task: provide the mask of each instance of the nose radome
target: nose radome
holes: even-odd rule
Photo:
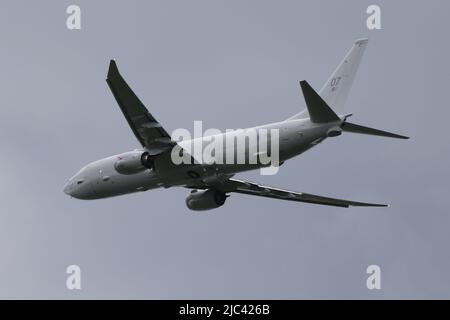
[[[64,191],[64,192],[74,198],[82,200],[88,200],[97,199],[96,195],[94,192],[90,183],[84,179],[82,183],[78,183],[74,182],[70,184],[67,188],[65,186]]]
[[[63,188],[63,192],[68,195],[72,195],[70,193],[70,181],[66,183]]]

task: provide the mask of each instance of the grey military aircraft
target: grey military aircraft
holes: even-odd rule
[[[89,163],[66,182],[64,192],[72,197],[79,199],[100,199],[158,188],[181,187],[191,189],[186,199],[186,206],[193,210],[206,210],[223,206],[230,193],[238,193],[315,204],[343,207],[358,206],[382,207],[388,205],[352,201],[327,197],[266,186],[233,178],[236,173],[267,167],[267,163],[261,161],[240,163],[215,161],[202,162],[197,159],[188,147],[198,141],[204,147],[212,137],[202,137],[191,140],[175,141],[152,115],[127,84],[119,72],[115,61],[111,59],[106,80],[125,118],[142,147],[138,149],[109,157]],[[287,160],[299,155],[328,138],[340,136],[344,132],[348,132],[394,138],[408,139],[408,137],[352,123],[346,120],[352,114],[340,114],[346,100],[368,40],[360,39],[355,41],[343,59],[318,93],[305,81],[299,81],[306,106],[304,110],[288,119],[252,128],[259,132],[263,129],[277,132],[278,166]],[[237,154],[251,154],[255,141],[246,143],[226,145],[216,154],[235,160]],[[237,138],[246,134],[247,130],[216,134],[216,138],[226,138],[233,134]],[[175,149],[177,155],[190,158],[191,162],[175,163],[173,157]],[[275,150],[272,147],[266,151],[267,155]]]

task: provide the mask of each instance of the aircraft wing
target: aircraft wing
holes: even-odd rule
[[[150,154],[157,154],[169,149],[176,144],[156,119],[152,116],[144,105],[135,94],[122,77],[119,72],[115,61],[111,59],[110,63],[107,78],[106,80],[120,108],[133,132],[143,147],[147,148]]]
[[[212,184],[214,188],[226,193],[233,192],[264,197],[301,202],[324,205],[342,207],[358,206],[375,207],[387,207],[388,205],[384,204],[366,203],[326,197],[306,193],[302,193],[270,187],[234,179],[230,179]]]

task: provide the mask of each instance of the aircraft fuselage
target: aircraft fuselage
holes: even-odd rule
[[[182,186],[187,186],[199,179],[205,181],[209,179],[216,179],[221,175],[229,177],[239,172],[258,169],[265,166],[259,163],[254,164],[248,163],[240,164],[232,163],[194,164],[174,164],[171,160],[171,153],[167,152],[156,158],[154,169],[147,169],[131,174],[125,174],[118,172],[115,165],[119,159],[135,154],[141,154],[146,149],[138,149],[133,151],[111,156],[88,164],[72,177],[68,181],[64,187],[64,192],[78,199],[99,199],[163,187]],[[307,119],[293,119],[252,128],[259,132],[259,129],[276,130],[279,134],[279,162],[281,163],[308,150],[330,136],[330,132],[340,132],[340,126],[343,120],[337,122],[321,124],[314,123]],[[239,147],[235,145],[231,147],[223,145],[223,157],[232,152],[234,159],[239,153],[249,154],[254,146],[248,143]],[[180,141],[180,145],[189,145],[194,140]],[[200,139],[206,143],[208,136]],[[230,133],[222,133],[223,138]]]

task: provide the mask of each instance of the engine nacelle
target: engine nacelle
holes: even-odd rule
[[[333,127],[328,130],[327,135],[329,137],[336,137],[342,134],[342,128],[338,127]]]
[[[186,204],[189,209],[197,211],[206,210],[217,208],[224,204],[227,197],[225,193],[218,191],[209,189],[202,191],[194,190],[187,196],[186,200]]]
[[[139,151],[133,151],[122,154],[118,156],[118,160],[114,163],[114,167],[116,171],[122,174],[129,175],[138,173],[147,169],[151,169],[153,166],[153,162],[147,152]]]

